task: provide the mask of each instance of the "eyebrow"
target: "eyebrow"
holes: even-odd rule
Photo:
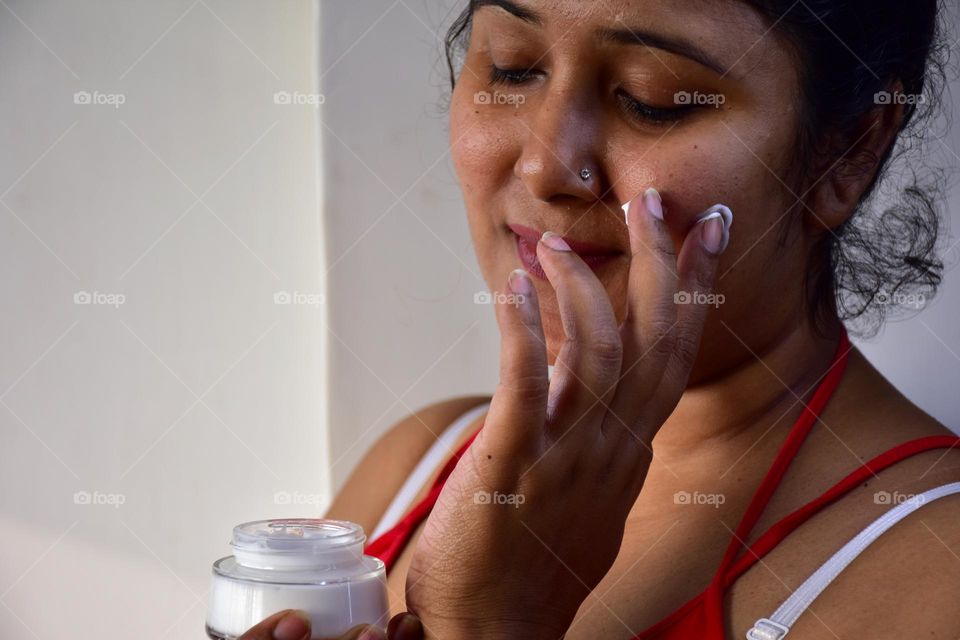
[[[543,20],[537,13],[529,9],[520,6],[509,0],[473,0],[471,7],[474,11],[485,6],[494,6],[502,9],[522,20],[539,26],[543,26]]]
[[[692,43],[681,39],[676,39],[649,32],[639,28],[625,27],[621,29],[602,29],[597,33],[601,40],[618,44],[646,46],[663,50],[683,56],[695,61],[721,75],[727,75],[728,70],[715,59],[703,50]]]
[[[680,55],[695,61],[721,75],[727,75],[729,71],[714,58],[693,43],[680,39],[676,39],[657,34],[638,28],[625,27],[621,29],[604,28],[598,31],[599,38],[603,41],[619,44],[645,46],[659,49]],[[482,7],[489,6],[497,7],[526,22],[540,26],[544,24],[543,18],[533,10],[521,6],[510,0],[473,0],[472,7],[474,11]]]

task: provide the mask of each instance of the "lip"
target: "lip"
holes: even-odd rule
[[[536,248],[542,233],[535,229],[521,225],[511,224],[507,227],[514,233],[517,247],[517,254],[524,268],[531,274],[546,282],[548,279],[537,257]],[[564,236],[563,238],[575,253],[595,272],[621,255],[620,251],[592,243],[572,239]]]
[[[584,241],[577,240],[564,236],[563,238],[574,252],[583,257],[611,257],[621,254],[619,250]],[[544,234],[536,229],[517,224],[509,224],[508,226],[516,235],[524,238],[534,246]]]

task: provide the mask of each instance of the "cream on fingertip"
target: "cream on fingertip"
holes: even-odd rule
[[[629,226],[629,208],[631,201],[642,198],[646,209],[652,216],[662,221],[664,218],[664,208],[662,203],[662,199],[657,189],[650,187],[641,194],[639,194],[632,200],[620,206],[624,213],[624,222]]]
[[[723,224],[721,248],[721,252],[729,245],[730,230],[733,220],[733,214],[730,208],[722,204],[716,204],[704,211],[698,218],[696,223],[701,223],[719,216],[722,220]]]

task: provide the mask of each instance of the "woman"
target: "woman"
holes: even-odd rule
[[[460,398],[428,407],[400,422],[367,453],[326,515],[380,528],[367,550],[388,561],[393,610],[415,612],[435,638],[780,638],[788,628],[792,639],[957,637],[960,632],[960,484],[960,439],[901,395],[847,341],[843,321],[881,320],[895,298],[933,294],[943,269],[936,255],[937,193],[912,182],[890,209],[871,199],[892,157],[915,138],[937,96],[939,4],[934,0],[751,0],[677,3],[666,0],[472,0],[447,38],[454,82],[449,136],[479,262],[495,299],[502,339],[500,381],[493,398]],[[868,536],[849,567],[830,556],[901,502],[882,535]],[[807,585],[813,605],[774,613],[806,580],[824,565],[832,576]]]

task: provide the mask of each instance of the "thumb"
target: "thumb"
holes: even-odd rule
[[[239,638],[239,640],[309,640],[311,636],[311,624],[309,616],[305,612],[298,610],[285,610],[271,616],[250,629]]]

